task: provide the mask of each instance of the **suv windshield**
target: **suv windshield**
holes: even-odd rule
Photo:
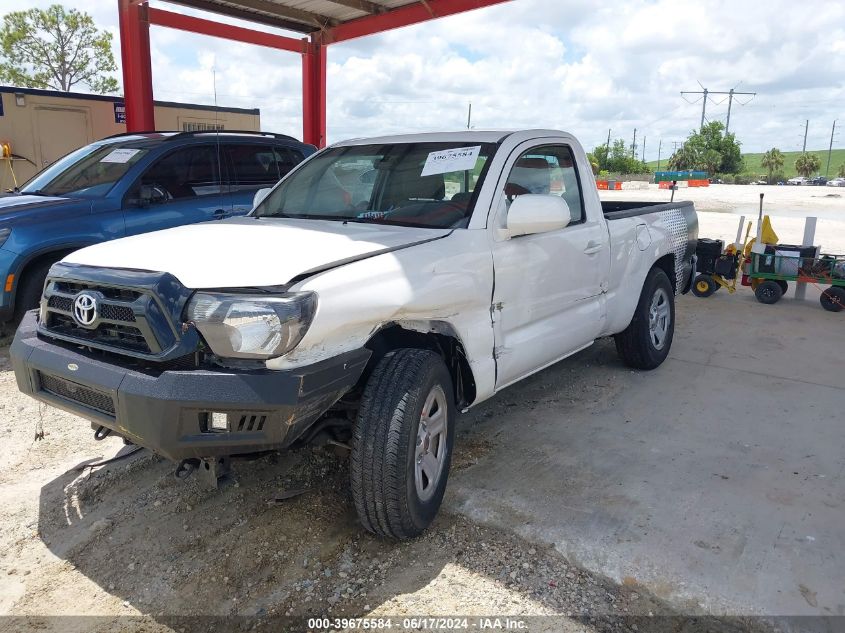
[[[329,149],[307,162],[279,185],[253,212],[252,216],[337,220],[435,228],[463,228],[467,226],[488,165],[496,149],[496,144],[485,143],[472,145],[454,143],[416,143],[352,146]]]
[[[57,196],[75,196],[92,198],[105,196],[114,185],[147,151],[147,149],[96,145],[86,146],[70,153],[34,177],[21,188],[21,193]]]

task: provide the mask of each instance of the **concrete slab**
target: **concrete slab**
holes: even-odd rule
[[[680,298],[675,343],[669,360],[654,373],[630,372],[616,360],[612,342],[606,341],[504,392],[467,416],[463,432],[467,438],[489,438],[488,449],[475,466],[455,473],[446,502],[452,510],[549,544],[589,569],[625,583],[639,583],[678,606],[726,614],[809,615],[845,614],[845,316],[824,312],[817,302],[785,299],[775,306],[760,305],[747,290],[731,297],[722,291],[708,299]]]

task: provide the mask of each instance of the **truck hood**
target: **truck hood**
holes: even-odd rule
[[[47,213],[54,213],[58,210],[67,207],[72,207],[78,211],[80,205],[90,209],[90,202],[78,199],[46,196],[30,195],[7,194],[0,196],[0,222],[7,222],[22,219],[33,219],[40,214]]]
[[[171,273],[187,287],[194,289],[270,286],[287,284],[296,278],[383,253],[445,237],[451,233],[451,229],[427,229],[315,220],[279,219],[245,217],[179,227],[107,242],[88,247],[68,255],[63,262],[90,266],[129,269]]]

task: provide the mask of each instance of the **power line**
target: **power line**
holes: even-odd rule
[[[740,92],[732,88],[728,91],[710,91],[699,83],[702,89],[701,91],[682,91],[681,95],[688,103],[697,103],[697,99],[695,102],[689,102],[685,95],[702,95],[702,101],[701,128],[703,128],[705,123],[707,102],[711,95],[727,95],[728,105],[727,119],[725,129],[725,135],[729,133],[732,104],[735,96],[740,95],[750,95],[751,99],[739,105],[746,105],[758,94],[754,92]],[[725,102],[723,100],[715,105]]]

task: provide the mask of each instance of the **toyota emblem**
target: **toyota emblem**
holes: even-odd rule
[[[79,325],[86,327],[90,327],[97,319],[97,301],[96,297],[88,293],[84,292],[77,295],[73,304],[73,314],[74,318]]]

